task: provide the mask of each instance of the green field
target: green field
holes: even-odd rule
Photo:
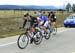
[[[19,30],[19,27],[22,26],[23,20],[23,13],[27,11],[21,10],[14,10],[16,11],[12,10],[0,10],[0,38],[2,38],[10,36],[14,36],[21,33],[22,32],[24,31]],[[63,11],[54,11],[57,13],[55,13],[57,17],[57,25],[58,27],[62,27],[63,25],[63,21],[68,15],[66,11],[61,12]],[[29,11],[31,16],[32,15],[34,14],[34,11]],[[46,16],[48,11],[44,11],[46,12],[45,14]],[[42,12],[44,12],[43,10]]]

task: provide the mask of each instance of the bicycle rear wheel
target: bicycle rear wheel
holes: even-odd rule
[[[28,34],[22,33],[19,37],[17,41],[17,44],[20,49],[22,49],[26,48],[29,42],[29,39],[27,35]]]

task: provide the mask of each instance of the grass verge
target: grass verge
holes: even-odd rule
[[[14,36],[21,35],[19,34],[24,33],[24,31],[18,31],[11,33],[7,34],[3,34],[1,35],[0,33],[0,38],[4,38]]]

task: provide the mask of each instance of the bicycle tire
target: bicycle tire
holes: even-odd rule
[[[46,33],[46,36],[44,36],[47,41],[51,36],[51,32],[50,31],[47,35]]]
[[[22,34],[20,34],[20,36],[18,37],[17,44],[19,48],[22,49],[26,48],[29,42],[29,38],[26,33],[22,33]],[[22,41],[27,41],[26,45],[23,46],[19,44],[21,44],[21,42],[20,42],[20,38],[22,38]],[[27,40],[24,40],[26,36]],[[24,36],[23,35],[24,35]],[[23,37],[22,36],[23,36]],[[23,42],[22,43],[23,43]]]

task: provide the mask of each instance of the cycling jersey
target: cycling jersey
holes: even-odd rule
[[[56,22],[56,17],[53,13],[53,15],[51,15],[50,20],[51,18],[51,22]]]
[[[34,27],[38,26],[38,22],[37,18],[30,16],[30,24],[31,28],[33,25]]]
[[[30,27],[34,26],[34,27],[38,26],[38,22],[37,18],[36,18],[32,16],[31,15],[29,20],[30,24]],[[26,24],[27,20],[28,19],[24,19],[23,27],[23,29]]]
[[[49,20],[48,19],[46,16],[42,15],[41,17],[40,15],[41,20],[45,21],[44,22],[44,23]]]

